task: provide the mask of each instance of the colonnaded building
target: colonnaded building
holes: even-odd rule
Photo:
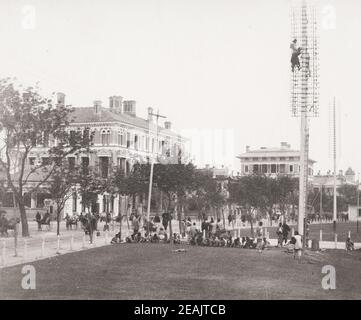
[[[107,178],[112,168],[116,167],[122,170],[127,176],[135,163],[145,163],[152,160],[156,162],[160,160],[167,162],[176,159],[186,160],[187,156],[185,149],[186,139],[171,129],[173,124],[169,121],[165,121],[163,126],[158,124],[157,117],[152,108],[148,108],[148,119],[137,116],[135,100],[125,100],[120,96],[110,96],[108,107],[102,106],[102,102],[98,100],[94,101],[93,106],[87,107],[75,107],[71,115],[72,121],[67,129],[68,132],[90,130],[93,134],[93,142],[89,153],[68,156],[69,165],[81,165],[87,167],[96,168],[103,178]],[[92,208],[93,212],[109,212],[117,215],[121,209],[126,207],[127,199],[119,195],[99,194],[98,199]],[[48,149],[55,142],[51,139],[43,139],[42,143],[36,145],[29,154],[28,161],[29,168],[40,162],[49,161]],[[26,206],[30,209],[44,208],[50,202],[45,199],[51,199],[51,195],[41,192],[28,195],[25,190]],[[78,214],[85,211],[81,198],[75,187],[72,196],[67,200],[64,210],[64,214]],[[9,192],[3,199],[3,207],[12,206],[12,196]],[[65,104],[65,94],[57,93],[57,104]],[[134,202],[139,203],[138,197]]]
[[[263,174],[271,177],[275,177],[279,175],[287,175],[291,177],[299,177],[300,165],[300,151],[291,148],[291,145],[286,142],[281,142],[279,147],[275,147],[271,148],[263,147],[256,149],[252,149],[246,145],[246,152],[239,155],[238,157],[241,163],[241,175],[259,174]],[[319,172],[315,174],[313,166],[316,161],[308,158],[308,176],[309,188],[317,194],[322,191],[323,194],[332,195],[334,188],[334,180],[333,173],[329,171],[325,174]],[[340,170],[336,175],[336,190],[338,195],[338,189],[345,185],[355,186],[361,191],[359,178],[355,179],[356,175],[350,166],[346,171]],[[349,205],[349,216],[350,220],[361,220],[361,207]]]
[[[276,176],[280,174],[285,174],[297,177],[299,176],[300,166],[300,151],[292,149],[290,144],[286,142],[281,142],[279,147],[270,148],[264,147],[257,149],[252,149],[248,146],[246,146],[246,152],[239,155],[238,157],[241,163],[241,175],[246,175],[256,173],[260,173],[272,176]],[[313,166],[316,161],[308,158],[308,174],[312,179],[313,173]]]

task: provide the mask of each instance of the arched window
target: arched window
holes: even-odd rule
[[[134,135],[134,146],[135,150],[138,150],[138,135]]]
[[[101,132],[101,141],[102,145],[109,145],[110,139],[110,129],[103,129]]]
[[[125,142],[125,134],[123,130],[119,130],[118,133],[118,145],[124,146]]]
[[[74,192],[72,194],[72,209],[73,213],[76,213],[77,211],[77,194],[78,193]]]
[[[127,140],[126,144],[127,148],[130,148],[131,144],[131,136],[129,132],[127,132],[126,137],[127,135]]]

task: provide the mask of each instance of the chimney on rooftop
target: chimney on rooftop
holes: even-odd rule
[[[110,97],[109,98],[109,107],[112,112],[118,113],[122,113],[122,101],[124,99],[120,96],[112,96]]]
[[[148,107],[148,120],[149,122],[153,122],[153,117],[152,112],[153,114],[153,108],[152,107]]]
[[[132,100],[124,100],[123,105],[123,109],[125,114],[130,114],[128,115],[136,116],[136,101]]]
[[[286,142],[281,142],[281,148],[284,149],[290,149],[291,145]]]
[[[65,104],[65,94],[61,92],[58,92],[57,95],[57,105],[59,105],[60,107],[60,105],[64,106]]]
[[[169,121],[165,121],[167,122],[164,122],[165,129],[171,130],[171,122]]]
[[[94,103],[94,110],[95,114],[100,114],[100,112],[102,101],[100,100],[95,100]]]

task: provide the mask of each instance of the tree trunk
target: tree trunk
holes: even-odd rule
[[[249,212],[251,213],[248,213],[249,220],[251,227],[251,236],[253,239],[254,235],[253,220],[253,212]]]
[[[224,229],[226,229],[226,225],[224,213],[224,207],[221,208],[221,209],[223,221]]]
[[[14,213],[15,222],[14,231],[14,254],[16,258],[18,256],[17,252],[18,240],[18,236],[17,221],[16,206],[16,202],[15,195],[13,192],[13,203]]]
[[[128,194],[125,198],[125,214],[127,223],[128,233],[130,229],[128,214],[129,212],[128,204],[129,202],[129,198]]]
[[[90,241],[91,245],[93,242],[93,232],[92,225],[91,216],[88,216],[87,220],[88,220],[89,231]],[[91,214],[90,212],[90,208],[88,205],[88,213]]]
[[[181,236],[182,232],[182,226],[181,217],[182,219],[181,215],[181,211],[179,209],[178,216],[179,220],[178,218],[179,222],[179,233]]]
[[[57,236],[61,235],[60,234],[60,219],[61,211],[60,213],[58,209],[57,211]]]
[[[181,236],[182,232],[182,208],[181,210],[182,205],[180,204],[178,204],[178,196],[177,198],[177,203],[176,205],[178,218],[179,226],[179,233]]]
[[[24,203],[20,202],[18,202],[19,207],[20,215],[22,230],[22,236],[24,237],[28,237],[30,236],[29,232],[28,223],[26,215],[26,211]]]
[[[172,223],[172,219],[170,216],[169,222],[169,226],[170,240],[170,244],[173,244],[173,238]]]
[[[119,215],[119,221],[120,225],[119,230],[119,237],[121,243],[121,235],[122,223],[122,219],[123,217],[120,213]]]

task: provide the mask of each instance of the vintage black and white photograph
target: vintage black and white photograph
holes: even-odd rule
[[[89,0],[0,0],[0,300],[125,300],[164,301],[164,308],[140,303],[131,310],[134,319],[146,319],[148,315],[166,318],[172,315],[227,316],[227,300],[361,300],[361,144],[360,139],[361,117],[361,2],[354,0]],[[166,307],[166,301],[179,300],[177,308]]]

